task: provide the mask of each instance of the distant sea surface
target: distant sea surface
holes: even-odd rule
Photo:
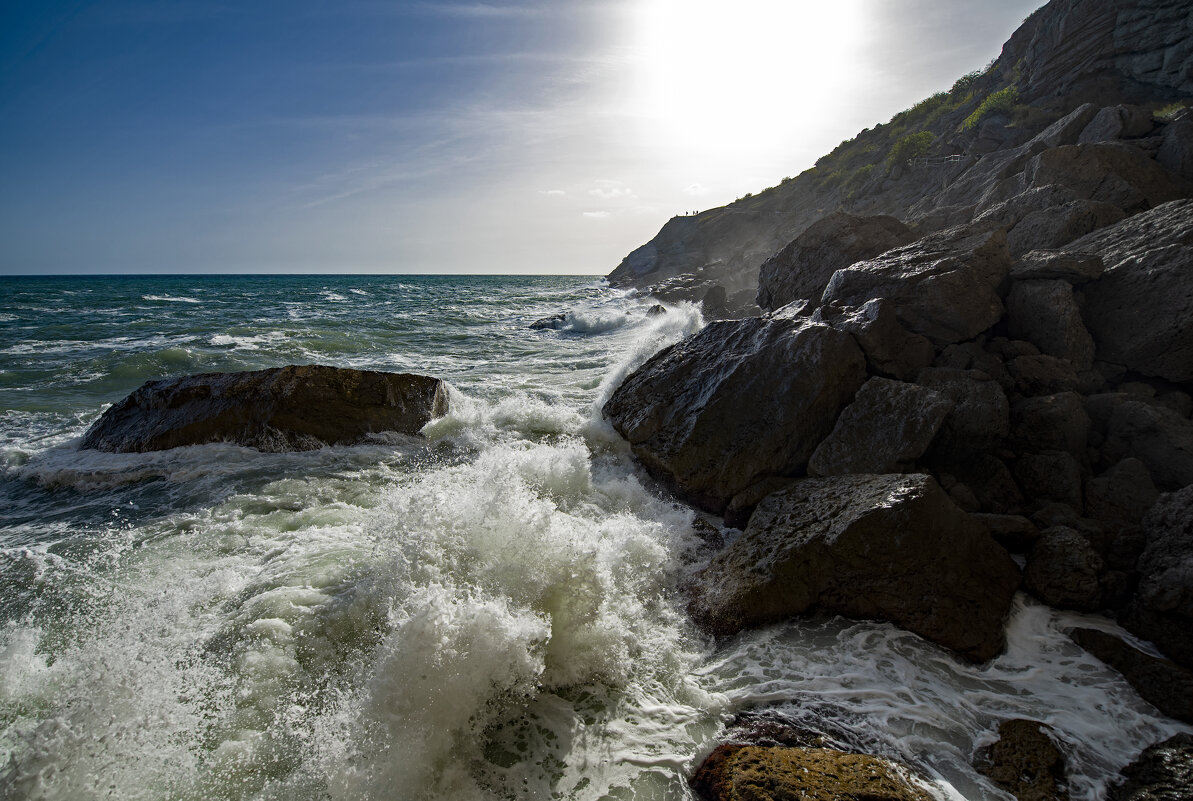
[[[1017,600],[1006,653],[988,666],[972,667],[889,625],[831,619],[787,624],[714,643],[692,628],[684,613],[684,583],[712,554],[692,528],[693,515],[637,470],[625,444],[602,420],[599,407],[622,378],[653,353],[704,325],[697,308],[681,305],[648,317],[651,302],[582,277],[183,276],[0,278],[0,799],[691,799],[687,780],[729,720],[746,709],[774,709],[848,744],[906,762],[943,799],[1004,799],[969,764],[1003,718],[1025,717],[1049,722],[1070,760],[1073,799],[1099,799],[1108,780],[1145,745],[1184,729],[1143,703],[1119,677],[1067,641],[1066,626],[1111,624]],[[80,437],[103,410],[149,379],[307,363],[429,374],[450,382],[451,411],[414,438],[397,436],[302,453],[269,454],[220,443],[131,456],[77,450]],[[530,322],[563,313],[560,329],[529,330]]]

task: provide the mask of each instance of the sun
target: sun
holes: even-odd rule
[[[862,0],[731,0],[645,0],[636,17],[636,78],[635,111],[647,136],[672,149],[679,158],[725,160],[747,148],[757,157],[760,150],[778,151],[825,115],[833,113],[843,99],[838,94],[857,78],[864,19]]]

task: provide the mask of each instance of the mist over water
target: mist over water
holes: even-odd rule
[[[571,277],[246,277],[4,280],[0,315],[0,797],[192,799],[684,799],[691,772],[736,712],[770,705],[849,744],[910,763],[941,798],[1004,799],[968,765],[1002,718],[1030,717],[1050,723],[1075,769],[1073,798],[1098,799],[1108,778],[1144,746],[1181,730],[1060,633],[1079,619],[1021,600],[1011,622],[1009,651],[986,667],[968,666],[892,626],[836,620],[791,623],[713,644],[691,628],[684,614],[683,582],[711,553],[692,529],[693,511],[673,502],[635,468],[625,445],[600,418],[599,407],[627,371],[703,324],[691,306],[648,318],[649,301]],[[424,439],[404,437],[294,454],[265,454],[222,443],[133,456],[76,451],[77,440],[102,410],[147,380],[189,373],[314,363],[430,374],[451,382],[451,413],[427,426]],[[531,321],[564,313],[560,330],[530,331]]]

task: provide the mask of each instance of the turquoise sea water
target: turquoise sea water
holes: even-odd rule
[[[292,799],[686,799],[688,778],[727,721],[742,710],[772,705],[861,747],[908,762],[940,798],[1002,799],[968,764],[1002,718],[1023,716],[1049,721],[1074,767],[1073,798],[1097,799],[1107,779],[1143,746],[1181,729],[1140,701],[1118,677],[1068,643],[1060,631],[1078,619],[1020,600],[1010,624],[1008,652],[987,667],[968,666],[890,626],[834,620],[789,624],[713,644],[691,628],[684,613],[683,582],[711,553],[692,529],[693,511],[673,501],[636,469],[624,443],[601,419],[598,408],[622,376],[654,352],[703,325],[697,309],[682,305],[648,318],[651,302],[578,277],[179,276],[0,279],[0,798]],[[146,380],[195,372],[254,369],[294,362],[428,373],[451,383],[451,412],[416,439],[400,437],[297,454],[265,454],[223,443],[129,456],[79,451],[76,444],[93,419]],[[531,321],[565,312],[561,330],[529,331]]]

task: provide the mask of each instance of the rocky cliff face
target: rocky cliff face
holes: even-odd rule
[[[1162,131],[1154,131],[1151,110],[1193,94],[1193,9],[1183,0],[1055,0],[1028,17],[987,72],[958,81],[951,91],[933,97],[842,144],[807,171],[759,194],[695,216],[671,219],[651,241],[629,254],[608,277],[611,285],[649,290],[664,298],[700,300],[716,285],[725,288],[731,310],[750,311],[761,265],[819,219],[836,210],[865,215],[893,215],[922,233],[970,221],[981,211],[978,201],[1009,198],[1006,179],[1022,171],[1023,161],[1061,140],[1073,143],[1136,138],[1150,158],[1162,144]],[[1042,223],[1080,225],[1080,218],[1114,213],[1107,208],[1089,206],[1102,200],[1087,199]],[[965,125],[993,94],[1014,87],[1018,97],[1013,109],[988,113],[972,124]],[[1034,140],[1037,153],[1021,149],[1058,120],[1087,103],[1092,104],[1045,139]],[[901,139],[927,133],[913,159],[899,157]],[[1190,157],[1174,144],[1169,146],[1175,160]],[[1087,132],[1090,122],[1101,113],[1097,126]]]

